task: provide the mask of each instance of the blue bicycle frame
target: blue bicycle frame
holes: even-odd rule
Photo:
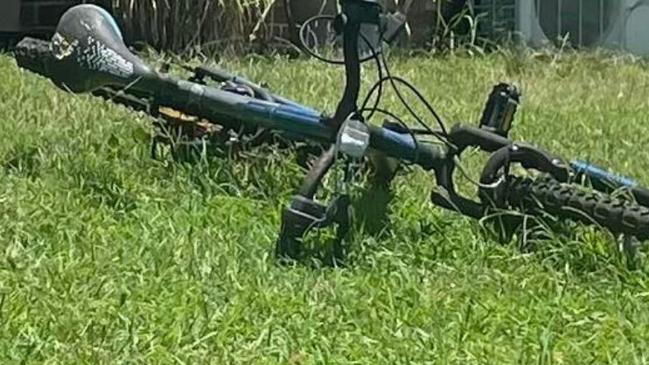
[[[159,103],[180,110],[192,110],[192,114],[208,120],[217,120],[225,116],[266,129],[282,132],[289,138],[301,140],[305,139],[330,144],[335,143],[337,131],[326,122],[327,118],[313,109],[285,99],[285,103],[270,102],[228,92],[208,86],[164,76],[156,75],[156,77],[144,82],[136,83],[133,87],[145,90],[158,90],[155,98]],[[441,164],[447,157],[447,149],[442,146],[418,143],[411,134],[399,133],[386,128],[370,126],[370,146],[383,152],[389,156],[413,163],[430,170]]]

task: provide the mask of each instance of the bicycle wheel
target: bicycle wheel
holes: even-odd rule
[[[518,207],[523,211],[530,213],[548,213],[553,216],[579,222],[588,225],[595,225],[603,227],[615,234],[623,234],[635,237],[640,240],[649,240],[649,208],[638,204],[593,191],[586,191],[583,186],[562,183],[550,178],[539,178],[535,179],[515,177],[511,176],[504,197],[506,205],[513,207]]]

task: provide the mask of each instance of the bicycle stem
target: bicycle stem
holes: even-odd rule
[[[343,32],[343,47],[345,66],[346,83],[343,97],[338,106],[333,118],[329,122],[337,131],[344,121],[352,114],[356,112],[358,108],[357,103],[360,90],[361,70],[361,63],[359,53],[359,38],[361,35],[361,28],[362,24],[380,24],[381,5],[371,0],[340,0],[342,7],[342,12],[336,19],[336,27]]]

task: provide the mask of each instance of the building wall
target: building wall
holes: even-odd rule
[[[0,0],[0,32],[5,31],[13,31],[31,34],[49,35],[53,32],[60,17],[68,8],[80,3],[94,3],[109,9],[112,0]],[[426,41],[435,17],[435,0],[413,0],[408,16],[410,27],[412,31],[412,41],[416,44],[421,44]],[[336,0],[293,0],[293,12],[296,22],[300,23],[310,17],[320,13],[333,14],[336,10]],[[267,27],[267,35],[288,38],[288,24],[282,0],[277,0],[274,10],[269,17]],[[388,9],[395,9],[394,0],[383,0]],[[3,30],[4,25],[7,30]]]
[[[33,34],[50,34],[55,28],[62,14],[70,7],[80,3],[95,3],[109,10],[111,0],[98,0],[94,1],[82,0],[0,0],[0,32],[22,33]]]
[[[48,32],[55,28],[61,15],[71,6],[75,5],[78,2],[69,0],[50,0],[46,1],[38,0],[23,0],[21,4],[20,19],[21,29],[30,32]]]
[[[20,28],[19,18],[20,10],[20,0],[2,0],[2,5],[0,5],[0,32],[17,32]]]
[[[429,36],[435,23],[437,9],[436,0],[412,0],[407,16],[411,31],[411,36],[409,42],[416,45],[423,45],[429,40]],[[337,0],[292,0],[293,6],[293,15],[297,23],[302,23],[310,17],[319,14],[320,9],[324,9],[324,14],[331,14],[335,13]],[[273,33],[286,37],[288,28],[283,1],[279,0],[277,3],[272,19],[272,25]],[[400,10],[404,10],[396,4],[394,0],[383,0],[382,2],[388,11]],[[400,0],[399,3],[404,3],[404,0]]]

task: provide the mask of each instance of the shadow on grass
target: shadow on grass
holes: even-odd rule
[[[276,143],[249,146],[243,145],[230,146],[222,144],[203,149],[193,147],[186,149],[180,153],[162,155],[157,160],[170,161],[168,172],[172,175],[180,173],[181,178],[186,180],[189,187],[204,196],[223,195],[235,197],[245,196],[250,199],[271,200],[281,196],[286,195],[286,191],[296,189],[305,174],[308,161],[315,156],[319,150],[314,146],[292,145]]]
[[[79,189],[89,200],[94,207],[103,207],[108,209],[118,216],[128,213],[138,208],[138,200],[134,193],[130,191],[122,177],[118,176],[110,169],[90,165],[82,163],[77,163],[73,169],[69,172],[73,179],[74,187]]]
[[[630,250],[628,244],[630,238],[617,237],[601,227],[587,227],[581,224],[568,221],[563,221],[547,216],[507,216],[508,227],[503,227],[501,221],[494,221],[483,224],[484,235],[502,244],[516,244],[521,253],[534,255],[537,261],[551,270],[561,272],[569,272],[577,276],[585,276],[605,272],[622,279],[627,278],[629,273],[647,270],[646,263],[641,258],[643,250],[637,250],[639,242],[632,242],[635,246]]]
[[[6,173],[31,178],[39,178],[41,163],[40,153],[40,149],[37,147],[25,145],[19,145],[11,150],[4,158],[2,165]]]
[[[354,207],[355,217],[359,226],[363,228],[363,232],[368,235],[378,238],[383,235],[387,234],[390,226],[389,213],[389,206],[395,196],[388,185],[377,181],[372,181],[363,192],[359,199],[355,202]]]

